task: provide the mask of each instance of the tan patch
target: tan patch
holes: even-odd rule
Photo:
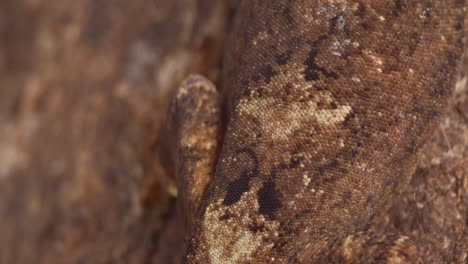
[[[303,72],[307,69],[303,64],[291,63],[286,65],[275,67],[276,74],[272,76],[269,83],[263,82],[252,84],[256,87],[269,92],[277,91],[279,87],[289,84],[296,95],[294,102],[280,100],[281,96],[268,96],[260,97],[251,86],[251,93],[249,97],[245,97],[240,100],[235,111],[240,115],[248,115],[256,118],[259,123],[263,133],[271,135],[272,139],[280,140],[284,140],[297,130],[302,128],[304,123],[313,119],[324,125],[334,125],[343,122],[352,109],[349,105],[340,105],[331,93],[325,90],[321,91],[315,90],[313,82],[306,81]],[[337,105],[337,109],[322,108],[318,104],[326,105],[333,103]],[[309,100],[303,100],[313,94],[315,99]]]
[[[337,109],[319,109],[316,101],[309,101],[305,103],[300,103],[296,102],[290,103],[284,103],[280,100],[272,98],[262,98],[258,99],[242,99],[238,106],[239,115],[249,115],[255,117],[259,121],[262,132],[266,134],[270,134],[273,139],[284,140],[297,130],[301,128],[305,122],[314,119],[321,124],[326,125],[335,125],[344,121],[346,117],[352,110],[350,106],[346,105],[339,106]]]
[[[353,255],[352,247],[353,239],[354,236],[349,236],[347,237],[346,237],[343,243],[343,247],[342,245],[343,251],[343,256],[347,259],[351,259]]]
[[[228,207],[222,205],[223,200],[220,199],[208,206],[204,220],[203,225],[206,229],[203,235],[208,247],[208,253],[211,263],[238,263],[252,260],[251,257],[256,251],[268,251],[273,247],[273,243],[265,245],[265,238],[278,235],[277,231],[279,223],[272,221],[266,221],[264,217],[258,212],[259,206],[256,195],[257,188],[253,188],[251,191],[244,193],[239,202]],[[253,233],[248,227],[251,226],[264,226],[265,230]],[[224,221],[218,220],[226,214],[234,216]]]

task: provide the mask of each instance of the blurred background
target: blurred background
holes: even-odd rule
[[[236,1],[192,0],[0,0],[0,263],[168,263],[179,260],[183,238],[176,212],[173,182],[156,159],[155,144],[171,91],[190,73],[203,74],[219,84],[223,44],[231,22]],[[468,64],[466,59],[447,114],[420,157],[419,166],[408,190],[385,215],[381,216],[372,228],[378,231],[387,230],[405,233],[420,243],[426,259],[436,262],[463,263],[468,259]]]

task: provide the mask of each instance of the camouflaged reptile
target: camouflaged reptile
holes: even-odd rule
[[[454,86],[463,45],[464,1],[424,1],[276,0],[272,1],[244,0],[239,5],[232,32],[227,42],[224,57],[223,83],[218,92],[212,83],[200,76],[190,76],[175,93],[170,110],[170,115],[162,134],[166,140],[161,149],[172,158],[185,219],[189,229],[185,263],[413,263],[421,261],[418,246],[406,236],[397,234],[377,234],[366,230],[375,218],[385,211],[406,187],[414,170],[417,153],[432,134]]]

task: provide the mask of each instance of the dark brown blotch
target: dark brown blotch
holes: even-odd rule
[[[316,49],[312,49],[309,53],[307,58],[304,62],[304,65],[307,66],[304,72],[306,81],[315,81],[319,79],[320,77],[320,73],[324,75],[327,79],[328,78],[338,79],[339,77],[337,73],[332,71],[328,71],[325,69],[319,66],[315,61],[318,54],[318,52]]]
[[[248,148],[244,148],[237,152],[238,160],[243,164],[251,163],[251,166],[247,166],[241,173],[239,178],[229,183],[228,186],[227,191],[222,204],[226,206],[232,205],[238,202],[243,194],[248,191],[250,187],[249,185],[252,178],[258,176],[258,159],[255,153],[252,149]],[[243,160],[246,162],[241,162]]]
[[[272,78],[276,75],[276,73],[271,65],[267,65],[260,71],[264,78],[265,78],[265,82],[268,84],[270,83]]]
[[[272,181],[267,181],[257,193],[258,197],[259,209],[260,214],[262,214],[265,218],[270,220],[274,220],[276,214],[281,207],[280,194],[276,187],[275,183]]]
[[[288,23],[293,24],[294,22],[294,17],[290,8],[290,6],[288,6],[284,9],[283,9],[281,13]]]
[[[243,194],[249,190],[249,183],[252,176],[252,172],[246,172],[244,171],[239,179],[234,180],[233,182],[229,183],[226,195],[223,201],[223,205],[229,206],[234,204],[238,202]]]
[[[275,56],[275,62],[279,65],[284,65],[288,63],[290,61],[291,57],[291,53],[289,50],[288,52],[277,54]]]
[[[220,221],[224,221],[228,220],[233,216],[227,213],[226,213],[224,214],[217,219]]]
[[[315,59],[318,54],[318,51],[316,50],[311,50],[309,53],[307,58],[304,63],[307,67],[305,71],[305,78],[307,81],[311,81],[318,80],[319,78],[319,71],[320,67],[315,63]]]
[[[249,230],[253,233],[263,232],[265,231],[265,227],[264,224],[260,224],[254,223],[248,226]]]

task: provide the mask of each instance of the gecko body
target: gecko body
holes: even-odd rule
[[[216,125],[225,124],[224,135],[208,149],[218,157],[216,161],[205,162],[213,173],[210,180],[203,180],[204,186],[196,185],[197,190],[207,190],[202,199],[197,195],[196,212],[186,214],[192,218],[186,256],[186,263],[310,263],[333,262],[364,263],[411,263],[419,261],[417,248],[407,236],[395,234],[374,234],[366,229],[373,219],[386,210],[406,186],[414,169],[418,151],[431,134],[446,105],[454,84],[462,46],[464,14],[464,1],[328,1],[244,0],[239,5],[233,30],[226,48],[221,96],[225,113],[225,122],[215,121]],[[177,174],[182,190],[191,190],[199,163],[200,155],[191,156],[178,164],[192,164],[194,171]],[[188,81],[180,89],[200,97],[200,88],[212,85],[200,77],[191,77],[198,81]],[[219,103],[206,110],[212,114],[221,112]],[[183,148],[178,148],[179,157],[183,156]],[[192,200],[188,194],[182,203]]]

